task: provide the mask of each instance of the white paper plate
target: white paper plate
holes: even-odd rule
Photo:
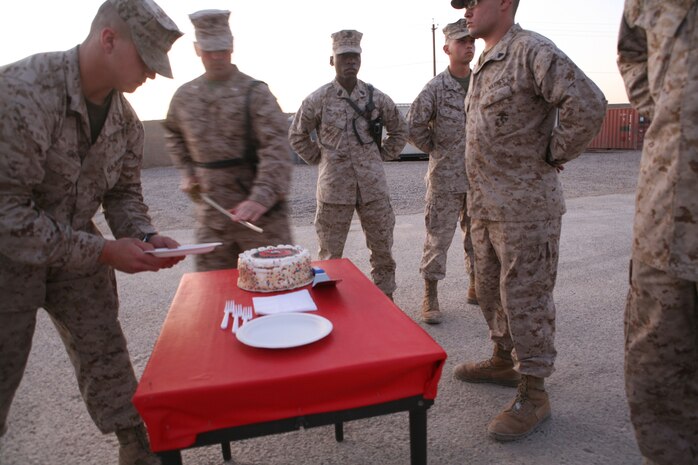
[[[236,333],[237,339],[244,344],[253,347],[275,349],[296,347],[312,343],[321,339],[328,335],[333,329],[332,323],[324,317],[303,313],[284,313],[255,318],[242,326]]]
[[[166,257],[174,257],[195,254],[203,254],[211,252],[216,247],[223,244],[220,242],[216,242],[212,243],[204,243],[187,245],[183,245],[173,249],[167,248],[158,248],[144,252],[149,253],[157,257],[165,258]]]

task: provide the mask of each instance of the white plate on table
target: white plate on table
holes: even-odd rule
[[[244,344],[253,347],[275,349],[297,347],[315,342],[327,336],[333,329],[332,323],[324,317],[305,313],[280,313],[256,318],[244,324],[236,333],[237,339]]]
[[[220,242],[216,242],[212,243],[206,243],[183,245],[176,248],[158,248],[144,252],[161,258],[183,256],[193,254],[203,254],[211,252],[216,247],[223,244]]]

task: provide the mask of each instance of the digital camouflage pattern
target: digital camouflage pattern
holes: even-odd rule
[[[288,124],[275,98],[266,85],[261,83],[252,86],[254,79],[235,68],[230,78],[223,82],[213,81],[201,76],[181,86],[173,97],[165,122],[167,148],[175,166],[186,176],[195,176],[204,192],[225,208],[231,209],[244,200],[253,200],[270,209],[257,224],[265,230],[260,234],[235,223],[204,202],[197,202],[198,237],[224,242],[224,246],[213,252],[217,255],[231,253],[226,263],[237,264],[237,256],[234,251],[269,245],[279,245],[278,238],[285,238],[284,244],[292,241],[285,200],[290,189],[293,165],[286,136]],[[258,161],[256,170],[249,164],[213,169],[196,167],[194,162],[211,162],[238,158],[242,160],[248,138],[246,127],[246,99],[251,91],[249,108],[251,125],[250,141],[256,144]],[[202,257],[196,263],[203,265],[210,257]]]
[[[447,253],[454,236],[456,225],[459,225],[463,235],[463,244],[465,269],[469,279],[469,283],[474,284],[475,280],[474,273],[475,268],[474,259],[474,253],[471,234],[471,221],[467,213],[467,201],[466,194],[448,193],[427,195],[425,206],[425,216],[426,236],[420,266],[420,273],[425,280],[441,280],[445,278],[447,259]]]
[[[356,208],[371,254],[372,274],[374,282],[385,294],[392,294],[395,288],[395,262],[392,256],[393,230],[395,220],[382,161],[397,159],[407,140],[407,130],[405,121],[393,101],[378,89],[373,90],[374,109],[370,118],[382,117],[386,133],[380,149],[370,136],[366,119],[358,114],[343,97],[349,97],[361,108],[365,108],[368,102],[368,86],[359,79],[351,95],[335,80],[314,92],[303,101],[289,128],[289,140],[294,150],[309,164],[319,164],[317,195],[316,227],[320,244],[320,258],[341,258],[351,221],[351,215]],[[314,130],[317,135],[316,140],[310,137]]]
[[[319,164],[317,200],[325,203],[355,205],[359,196],[364,203],[386,198],[389,194],[382,161],[396,160],[407,142],[407,130],[405,121],[393,101],[378,89],[374,89],[373,98],[375,106],[371,119],[381,115],[387,133],[380,150],[370,137],[367,120],[359,115],[344,98],[350,98],[363,110],[368,102],[368,86],[359,79],[351,95],[335,80],[318,89],[305,99],[295,115],[289,131],[289,140],[292,147],[306,163],[313,165]],[[310,139],[312,131],[317,131],[317,140]]]
[[[263,215],[255,224],[264,230],[263,235],[251,230],[237,223],[232,223],[223,229],[212,229],[205,223],[200,223],[195,234],[198,243],[223,242],[210,253],[195,255],[197,271],[204,271],[237,268],[238,255],[247,250],[267,245],[293,244],[289,217],[288,206],[286,202],[279,202],[274,208]]]
[[[396,263],[392,255],[393,236],[395,223],[395,216],[388,198],[366,203],[360,203],[355,206],[318,202],[315,223],[320,248],[318,259],[323,260],[341,258],[355,208],[359,217],[370,253],[371,274],[373,282],[386,294],[392,294],[396,288],[395,275]]]
[[[465,104],[467,117],[466,164],[470,189],[468,202],[470,217],[495,221],[541,221],[561,216],[565,211],[563,193],[554,164],[561,164],[578,157],[597,133],[605,115],[606,102],[599,88],[565,55],[547,38],[514,25],[500,41],[475,66]]]
[[[696,3],[690,0],[654,1],[626,1],[625,18],[620,34],[618,63],[626,84],[629,98],[642,114],[653,120],[646,133],[637,192],[633,247],[633,256],[647,264],[688,280],[698,281],[698,148],[698,79],[698,52],[695,39]]]
[[[542,378],[549,376],[554,370],[556,351],[554,346],[555,324],[555,306],[553,298],[553,291],[556,280],[561,222],[560,218],[544,221],[522,222],[500,222],[472,219],[472,238],[474,246],[476,273],[475,285],[479,304],[489,328],[491,340],[506,352],[511,350],[515,368],[519,373]]]
[[[578,156],[597,133],[605,114],[606,101],[598,87],[563,53],[549,40],[515,24],[492,49],[483,53],[474,69],[466,99],[466,166],[470,188],[468,195],[468,209],[471,219],[476,271],[476,289],[479,303],[490,328],[491,338],[504,349],[514,348],[515,369],[526,376],[546,377],[552,373],[554,360],[555,307],[553,297],[559,250],[560,219],[565,210],[563,194],[556,167]]]
[[[123,95],[117,92],[112,95],[111,108],[98,139],[92,145],[86,106],[81,87],[76,48],[69,51],[39,54],[0,68],[0,182],[0,292],[2,323],[0,327],[0,431],[26,362],[37,309],[41,306],[48,311],[67,345],[90,413],[102,432],[136,424],[138,416],[129,399],[136,386],[126,347],[117,318],[118,304],[112,271],[97,262],[105,242],[92,220],[101,205],[113,236],[142,238],[145,233],[155,232],[142,199],[140,179],[143,143],[143,127]]]
[[[425,211],[426,238],[420,268],[420,272],[426,280],[440,280],[445,277],[447,253],[452,241],[456,225],[460,223],[463,234],[466,270],[472,282],[474,278],[474,269],[472,243],[470,236],[470,219],[467,211],[466,194],[468,186],[465,164],[465,121],[464,100],[466,93],[462,85],[452,77],[447,68],[427,83],[410,107],[407,117],[409,141],[429,156],[428,169],[425,179],[427,188]]]
[[[698,461],[698,86],[698,3],[691,0],[626,0],[618,45],[618,63],[631,102],[641,114],[650,118],[651,122],[645,136],[636,201],[630,283],[625,318],[625,381],[631,417],[639,447],[648,464],[695,465]]]

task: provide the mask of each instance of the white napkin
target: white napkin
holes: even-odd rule
[[[267,297],[253,297],[253,304],[255,309],[255,313],[262,315],[267,315],[280,313],[293,312],[316,311],[317,307],[307,289],[304,289],[299,291]]]

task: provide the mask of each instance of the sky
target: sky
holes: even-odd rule
[[[175,79],[158,76],[127,97],[142,120],[164,119],[172,96],[179,86],[203,73],[203,67],[193,48],[194,34],[188,15],[199,10],[212,8],[231,10],[230,24],[235,39],[233,61],[241,71],[267,83],[285,112],[295,112],[308,94],[334,78],[334,69],[329,64],[332,33],[342,29],[356,29],[363,33],[360,79],[373,85],[389,95],[397,103],[411,103],[433,74],[432,24],[436,26],[436,72],[444,71],[448,63],[442,48],[444,40],[442,27],[461,18],[464,11],[452,9],[449,0],[356,0],[342,2],[335,0],[156,0],[185,34],[173,46],[169,54]],[[516,19],[523,28],[535,31],[549,38],[579,66],[601,89],[610,103],[628,102],[616,64],[616,41],[624,0],[521,0]],[[23,0],[4,3],[0,17],[0,66],[36,53],[70,49],[84,40],[101,0]],[[476,60],[483,48],[483,40],[476,41]]]

